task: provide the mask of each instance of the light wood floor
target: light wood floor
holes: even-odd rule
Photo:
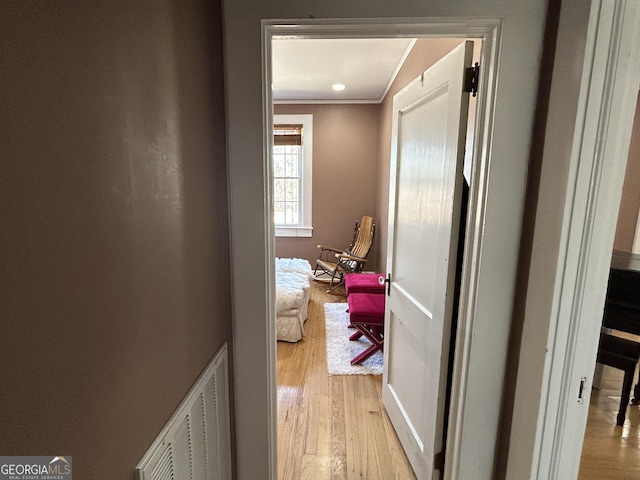
[[[328,376],[326,365],[324,314],[324,303],[346,301],[344,297],[325,293],[326,287],[313,283],[309,317],[305,324],[306,339],[294,344],[278,342],[277,349],[278,431],[278,478],[282,480],[335,479],[416,479],[381,403],[381,376],[360,375],[344,376]]]
[[[324,285],[313,284],[308,320],[305,324],[306,339],[294,344],[278,342],[277,351],[278,429],[278,479],[283,480],[336,479],[416,479],[380,401],[381,376],[328,376],[326,366],[324,318],[323,304],[330,302],[346,302],[343,296],[326,294]],[[611,368],[602,389],[593,391],[578,480],[640,480],[640,407],[629,405],[627,419],[623,427],[615,426],[623,373]]]
[[[601,390],[593,390],[590,403],[588,420],[582,453],[579,480],[640,480],[640,407],[629,405],[626,416],[625,424],[621,427],[616,425],[616,418],[619,407],[620,395],[623,374],[620,370],[611,369]]]

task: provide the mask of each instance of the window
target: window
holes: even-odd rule
[[[301,237],[308,237],[312,236],[311,209],[312,197],[311,193],[312,179],[312,130],[313,126],[312,115],[274,115],[273,168],[273,183],[274,217],[276,236]]]

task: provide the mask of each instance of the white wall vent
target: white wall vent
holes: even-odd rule
[[[225,343],[207,367],[135,469],[138,480],[227,480],[232,478],[231,469],[230,420],[228,382],[228,355]]]

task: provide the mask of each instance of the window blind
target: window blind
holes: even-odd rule
[[[286,125],[280,124],[278,125],[274,125],[274,146],[291,145],[302,145],[302,125]]]

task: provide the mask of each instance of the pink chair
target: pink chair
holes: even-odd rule
[[[351,324],[358,330],[350,336],[350,340],[356,340],[364,335],[373,344],[351,360],[352,365],[360,364],[378,351],[382,351],[384,342],[384,328],[385,294],[357,293],[351,293],[347,299]]]

